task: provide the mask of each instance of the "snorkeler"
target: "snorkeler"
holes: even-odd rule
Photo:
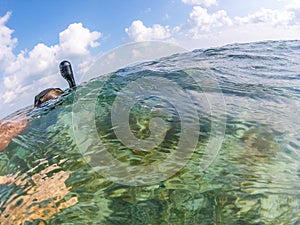
[[[54,99],[63,94],[63,91],[59,88],[49,88],[44,90],[37,95],[35,96],[34,103],[34,107],[40,107],[42,103],[43,103],[51,99]],[[66,61],[62,61],[59,66],[62,77],[67,80],[68,83],[70,88],[72,88],[76,87],[76,83],[75,82],[73,73],[72,68],[70,62]]]
[[[7,120],[0,120],[0,152],[4,151],[6,147],[10,144],[11,140],[17,136],[24,131],[28,124],[29,119],[26,115],[26,112]],[[43,103],[49,100],[54,99],[64,93],[60,88],[49,88],[44,90],[35,96],[34,103],[34,108],[38,108],[42,106]],[[70,62],[66,61],[62,61],[59,66],[61,74],[67,81],[70,88],[76,87],[76,85],[72,69]]]

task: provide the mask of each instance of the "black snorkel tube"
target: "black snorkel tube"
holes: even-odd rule
[[[59,65],[60,72],[62,77],[66,80],[67,80],[68,83],[70,88],[76,88],[76,85],[73,72],[71,64],[69,61],[63,60],[65,61],[62,61]]]

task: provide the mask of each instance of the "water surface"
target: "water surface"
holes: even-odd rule
[[[51,102],[43,109],[30,112],[31,120],[27,129],[13,141],[5,151],[0,154],[0,224],[173,224],[300,224],[300,218],[300,89],[300,41],[280,41],[230,45],[219,48],[201,50],[180,54],[122,69],[106,76],[101,76],[79,86],[77,92],[65,95],[55,102]],[[104,146],[114,158],[131,166],[146,166],[155,164],[167,158],[176,150],[182,126],[176,107],[169,102],[153,96],[136,103],[130,112],[129,119],[130,128],[135,137],[143,140],[150,136],[149,120],[159,116],[169,125],[160,131],[166,133],[165,140],[152,151],[137,151],[127,147],[116,137],[111,121],[111,109],[119,91],[132,81],[147,77],[155,77],[166,78],[182,87],[193,99],[200,125],[197,145],[185,164],[173,175],[167,179],[150,185],[131,186],[114,182],[91,166],[93,160],[98,163],[102,160],[94,157],[97,152],[102,151]],[[219,117],[214,118],[209,111],[209,104],[203,93],[203,89],[190,77],[190,73],[197,73],[201,78],[211,74],[217,79],[225,101],[226,130],[221,148],[212,164],[204,170],[200,170],[203,154],[210,139],[213,124]],[[92,131],[85,121],[94,121],[103,145],[98,147],[92,144],[88,134]],[[81,116],[82,120],[77,121],[82,136],[81,140],[75,140],[73,119],[74,113]],[[87,104],[85,108],[76,107],[78,97]],[[96,97],[95,113],[91,113],[89,106]],[[106,161],[104,170],[113,171],[114,167]],[[78,141],[86,147],[84,154],[78,147]],[[211,96],[217,96],[214,89],[208,91]],[[194,114],[187,113],[187,118]]]

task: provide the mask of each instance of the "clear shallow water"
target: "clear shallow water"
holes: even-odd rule
[[[194,51],[126,68],[108,76],[96,78],[90,82],[82,84],[78,89],[76,94],[72,93],[62,97],[59,102],[52,102],[42,110],[30,112],[32,119],[27,129],[15,139],[0,156],[0,224],[300,224],[300,124],[299,120],[300,96],[300,41],[289,41],[287,42],[267,42],[225,46],[221,48]],[[164,140],[154,151],[144,152],[133,150],[123,145],[115,135],[110,119],[112,106],[119,91],[131,82],[144,77],[159,77],[168,78],[182,87],[193,98],[200,120],[199,138],[195,149],[181,169],[166,180],[149,185],[131,186],[115,183],[91,167],[94,159],[98,164],[102,160],[95,157],[103,147],[91,144],[90,128],[87,121],[95,121],[97,132],[104,146],[114,158],[131,166],[148,166],[167,158],[174,152],[179,141],[178,137],[181,130],[180,116],[171,103],[154,97],[149,98],[135,104],[129,116],[129,122],[132,133],[139,139],[144,139],[150,136],[149,119],[159,117],[170,124]],[[212,120],[219,120],[208,112],[208,105],[199,86],[191,79],[188,72],[198,74],[204,77],[211,72],[219,83],[226,105],[226,131],[221,148],[212,164],[202,172],[199,166],[211,134]],[[76,142],[73,127],[74,114],[81,116],[82,120],[77,121],[82,138]],[[114,170],[114,165],[106,162],[103,171]],[[90,107],[96,96],[97,101],[94,116]],[[76,107],[78,97],[85,103],[84,107]],[[78,147],[78,141],[87,147],[84,153]],[[215,91],[211,90],[208,94],[215,96]],[[102,87],[100,93],[98,87]]]

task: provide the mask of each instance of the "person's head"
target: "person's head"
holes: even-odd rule
[[[37,95],[35,97],[34,103],[34,107],[39,107],[45,102],[56,98],[62,94],[63,94],[63,91],[61,89],[57,88],[50,88],[41,92]]]
[[[56,98],[62,94],[63,94],[63,91],[59,88],[49,88],[45,90],[36,95],[34,101],[34,107],[40,107],[42,104],[43,103]],[[77,86],[76,85],[71,65],[72,64],[68,61],[65,60],[60,63],[59,67],[61,75],[68,83],[70,88],[74,88]]]

